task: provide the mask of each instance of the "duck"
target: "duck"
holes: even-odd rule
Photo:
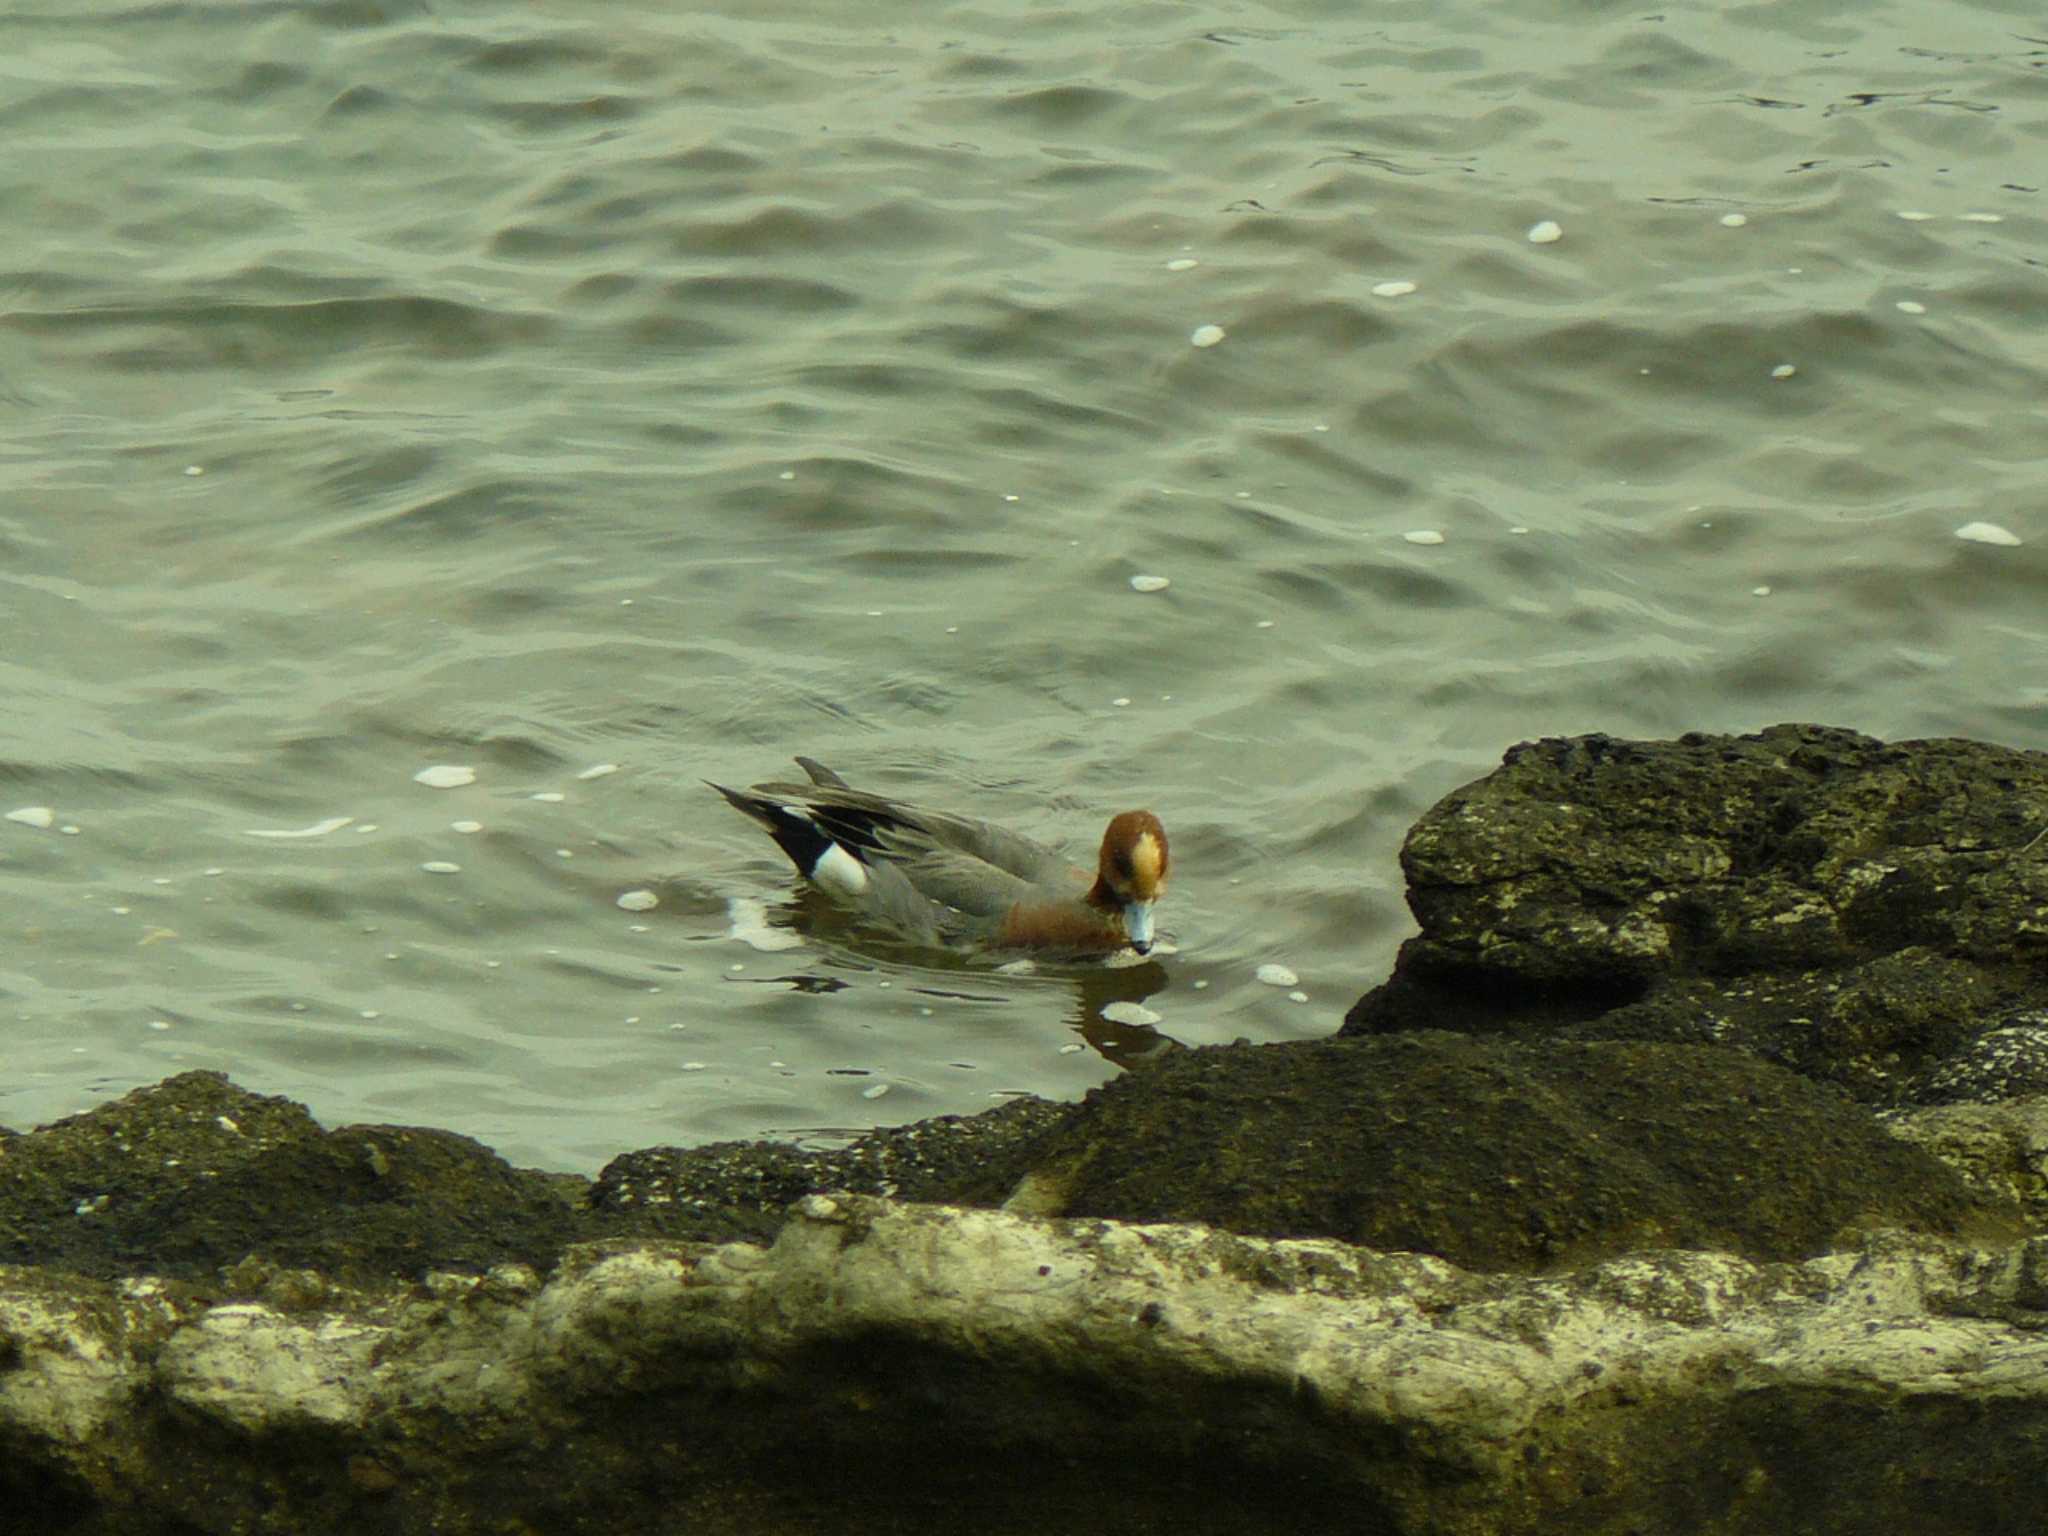
[[[1100,955],[1127,948],[1147,956],[1157,941],[1154,913],[1171,871],[1169,843],[1161,820],[1150,810],[1127,810],[1112,817],[1102,835],[1093,876],[1031,838],[971,817],[924,808],[851,787],[840,775],[810,757],[795,757],[810,782],[767,782],[742,790],[704,781],[737,810],[763,828],[806,880],[841,903],[924,944]]]

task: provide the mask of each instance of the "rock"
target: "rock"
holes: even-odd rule
[[[1185,1051],[1089,1093],[1083,1107],[1031,1149],[1021,1209],[1132,1220],[1195,1220],[1251,1236],[1336,1238],[1377,1249],[1434,1253],[1472,1270],[1534,1269],[1583,1263],[1639,1247],[1722,1249],[1759,1262],[1816,1256],[1861,1225],[1890,1225],[1943,1234],[2020,1230],[2010,1195],[1989,1186],[1973,1194],[1947,1164],[1888,1135],[1865,1109],[1833,1091],[1736,1051],[1631,1043],[1527,1043],[1425,1032],[1383,1038]],[[990,1199],[1000,1192],[986,1184],[960,1193]]]
[[[1989,1027],[1923,1073],[1906,1088],[1905,1098],[1910,1102],[1924,1105],[1999,1102],[2048,1096],[2048,1012],[2033,1008],[1994,1019]]]
[[[0,1403],[13,1517],[52,1531],[87,1498],[129,1530],[438,1532],[690,1530],[955,1531],[967,1506],[979,1530],[1252,1532],[1300,1522],[1397,1532],[1664,1529],[1680,1488],[1688,1521],[1723,1530],[2013,1529],[2014,1468],[2035,1466],[2048,1399],[2048,1239],[1977,1252],[1935,1239],[1877,1235],[1842,1253],[1787,1266],[1683,1250],[1630,1256],[1551,1278],[1479,1277],[1427,1256],[1229,1236],[1201,1226],[1056,1221],[849,1197],[808,1197],[773,1246],[573,1248],[543,1289],[488,1280],[384,1293],[330,1313],[234,1304],[197,1315],[96,1282],[0,1310],[12,1366]],[[69,1420],[18,1382],[88,1380],[96,1416]]]
[[[313,1327],[256,1302],[216,1305],[173,1334],[156,1354],[155,1383],[171,1401],[246,1437],[356,1427],[368,1406],[374,1363],[372,1351],[382,1331],[363,1322],[329,1316]]]
[[[592,1232],[571,1202],[582,1199],[583,1181],[512,1168],[480,1144],[450,1132],[385,1125],[321,1129],[302,1105],[241,1090],[219,1073],[189,1072],[9,1142],[0,1167],[0,1262],[41,1264],[104,1277],[148,1273],[163,1278],[216,1280],[223,1269],[255,1257],[256,1271],[307,1266],[340,1283],[417,1274],[429,1266],[486,1266],[511,1259],[543,1259]]]
[[[1970,741],[1881,742],[1849,731],[1789,724],[1744,737],[1688,736],[1673,742],[1625,742],[1599,736],[1537,742],[1510,750],[1498,771],[1440,801],[1412,830],[1402,855],[1421,935],[1404,946],[1393,976],[1351,1009],[1346,1034],[1422,1028],[1732,1045],[1833,1083],[1871,1104],[1905,1103],[1912,1084],[1984,1032],[1992,1015],[2048,1004],[2048,756]]]
[[[617,1158],[598,1181],[515,1168],[469,1138],[440,1130],[389,1126],[320,1127],[301,1104],[248,1092],[214,1072],[188,1072],[25,1135],[0,1140],[0,1263],[31,1264],[105,1278],[139,1275],[204,1287],[209,1295],[316,1306],[329,1288],[421,1277],[432,1270],[484,1271],[510,1263],[548,1268],[571,1243],[640,1236],[719,1240],[773,1237],[791,1202],[814,1190],[841,1189],[936,1199],[1061,1121],[1069,1108],[1025,1099],[975,1117],[950,1116],[877,1132],[831,1153],[769,1143],[650,1149]]]
[[[806,1194],[828,1190],[874,1194],[915,1201],[955,1199],[963,1189],[987,1184],[992,1167],[1017,1177],[1029,1148],[1050,1129],[1065,1122],[1071,1107],[1026,1097],[973,1116],[950,1115],[873,1132],[842,1149],[824,1152],[776,1142],[721,1142],[693,1148],[658,1147],[621,1155],[601,1171],[589,1199],[595,1211],[636,1216],[635,1230],[701,1239],[772,1238],[791,1204]]]
[[[1886,1112],[1880,1119],[1890,1133],[1929,1152],[1951,1168],[1983,1199],[2018,1206],[2029,1231],[2048,1232],[2048,1096],[2013,1103],[1959,1104],[1919,1110]]]
[[[1693,1041],[1740,1049],[1842,1088],[1868,1104],[1914,1103],[1919,1086],[1972,1054],[1988,1020],[2010,994],[2013,981],[1993,968],[1923,948],[1911,948],[1849,966],[1786,972],[1759,971],[1712,977],[1672,976],[1655,983],[1643,1000],[1618,1006],[1596,1017],[1555,1026],[1553,1033],[1564,1039]]]

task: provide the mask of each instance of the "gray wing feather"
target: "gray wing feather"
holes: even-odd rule
[[[901,860],[915,859],[922,850],[947,851],[968,856],[1026,884],[1067,884],[1073,866],[1054,850],[1030,838],[967,818],[905,805],[874,794],[823,782],[803,783],[766,783],[753,786],[752,793],[786,802],[846,810],[874,820],[885,856]]]

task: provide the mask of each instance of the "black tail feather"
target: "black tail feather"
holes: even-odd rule
[[[846,789],[852,788],[843,778],[834,771],[813,759],[798,754],[794,760],[805,772],[811,782],[818,785]]]
[[[803,876],[810,877],[836,840],[832,832],[800,807],[794,807],[743,791],[738,791],[708,780],[707,784],[718,792],[736,809],[763,827]]]

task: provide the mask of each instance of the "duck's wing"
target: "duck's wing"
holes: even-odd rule
[[[1021,901],[1046,898],[1045,888],[972,854],[927,841],[921,846],[902,846],[893,836],[885,836],[885,857],[891,870],[899,871],[910,886],[928,900],[973,918],[999,920]]]
[[[916,836],[926,819],[914,810],[880,796],[822,781],[803,784],[776,782],[755,784],[745,794],[760,803],[782,806],[808,815],[825,833],[864,860],[884,854],[883,838],[886,833]]]
[[[871,856],[903,862],[948,851],[987,866],[992,875],[1007,875],[1022,883],[1063,887],[1081,875],[1057,852],[1033,839],[973,818],[933,811],[848,787],[830,770],[807,760],[799,760],[815,780],[808,784],[769,783],[752,786],[751,795],[804,807],[829,834],[865,860]],[[933,879],[948,879],[939,859],[933,863]]]

